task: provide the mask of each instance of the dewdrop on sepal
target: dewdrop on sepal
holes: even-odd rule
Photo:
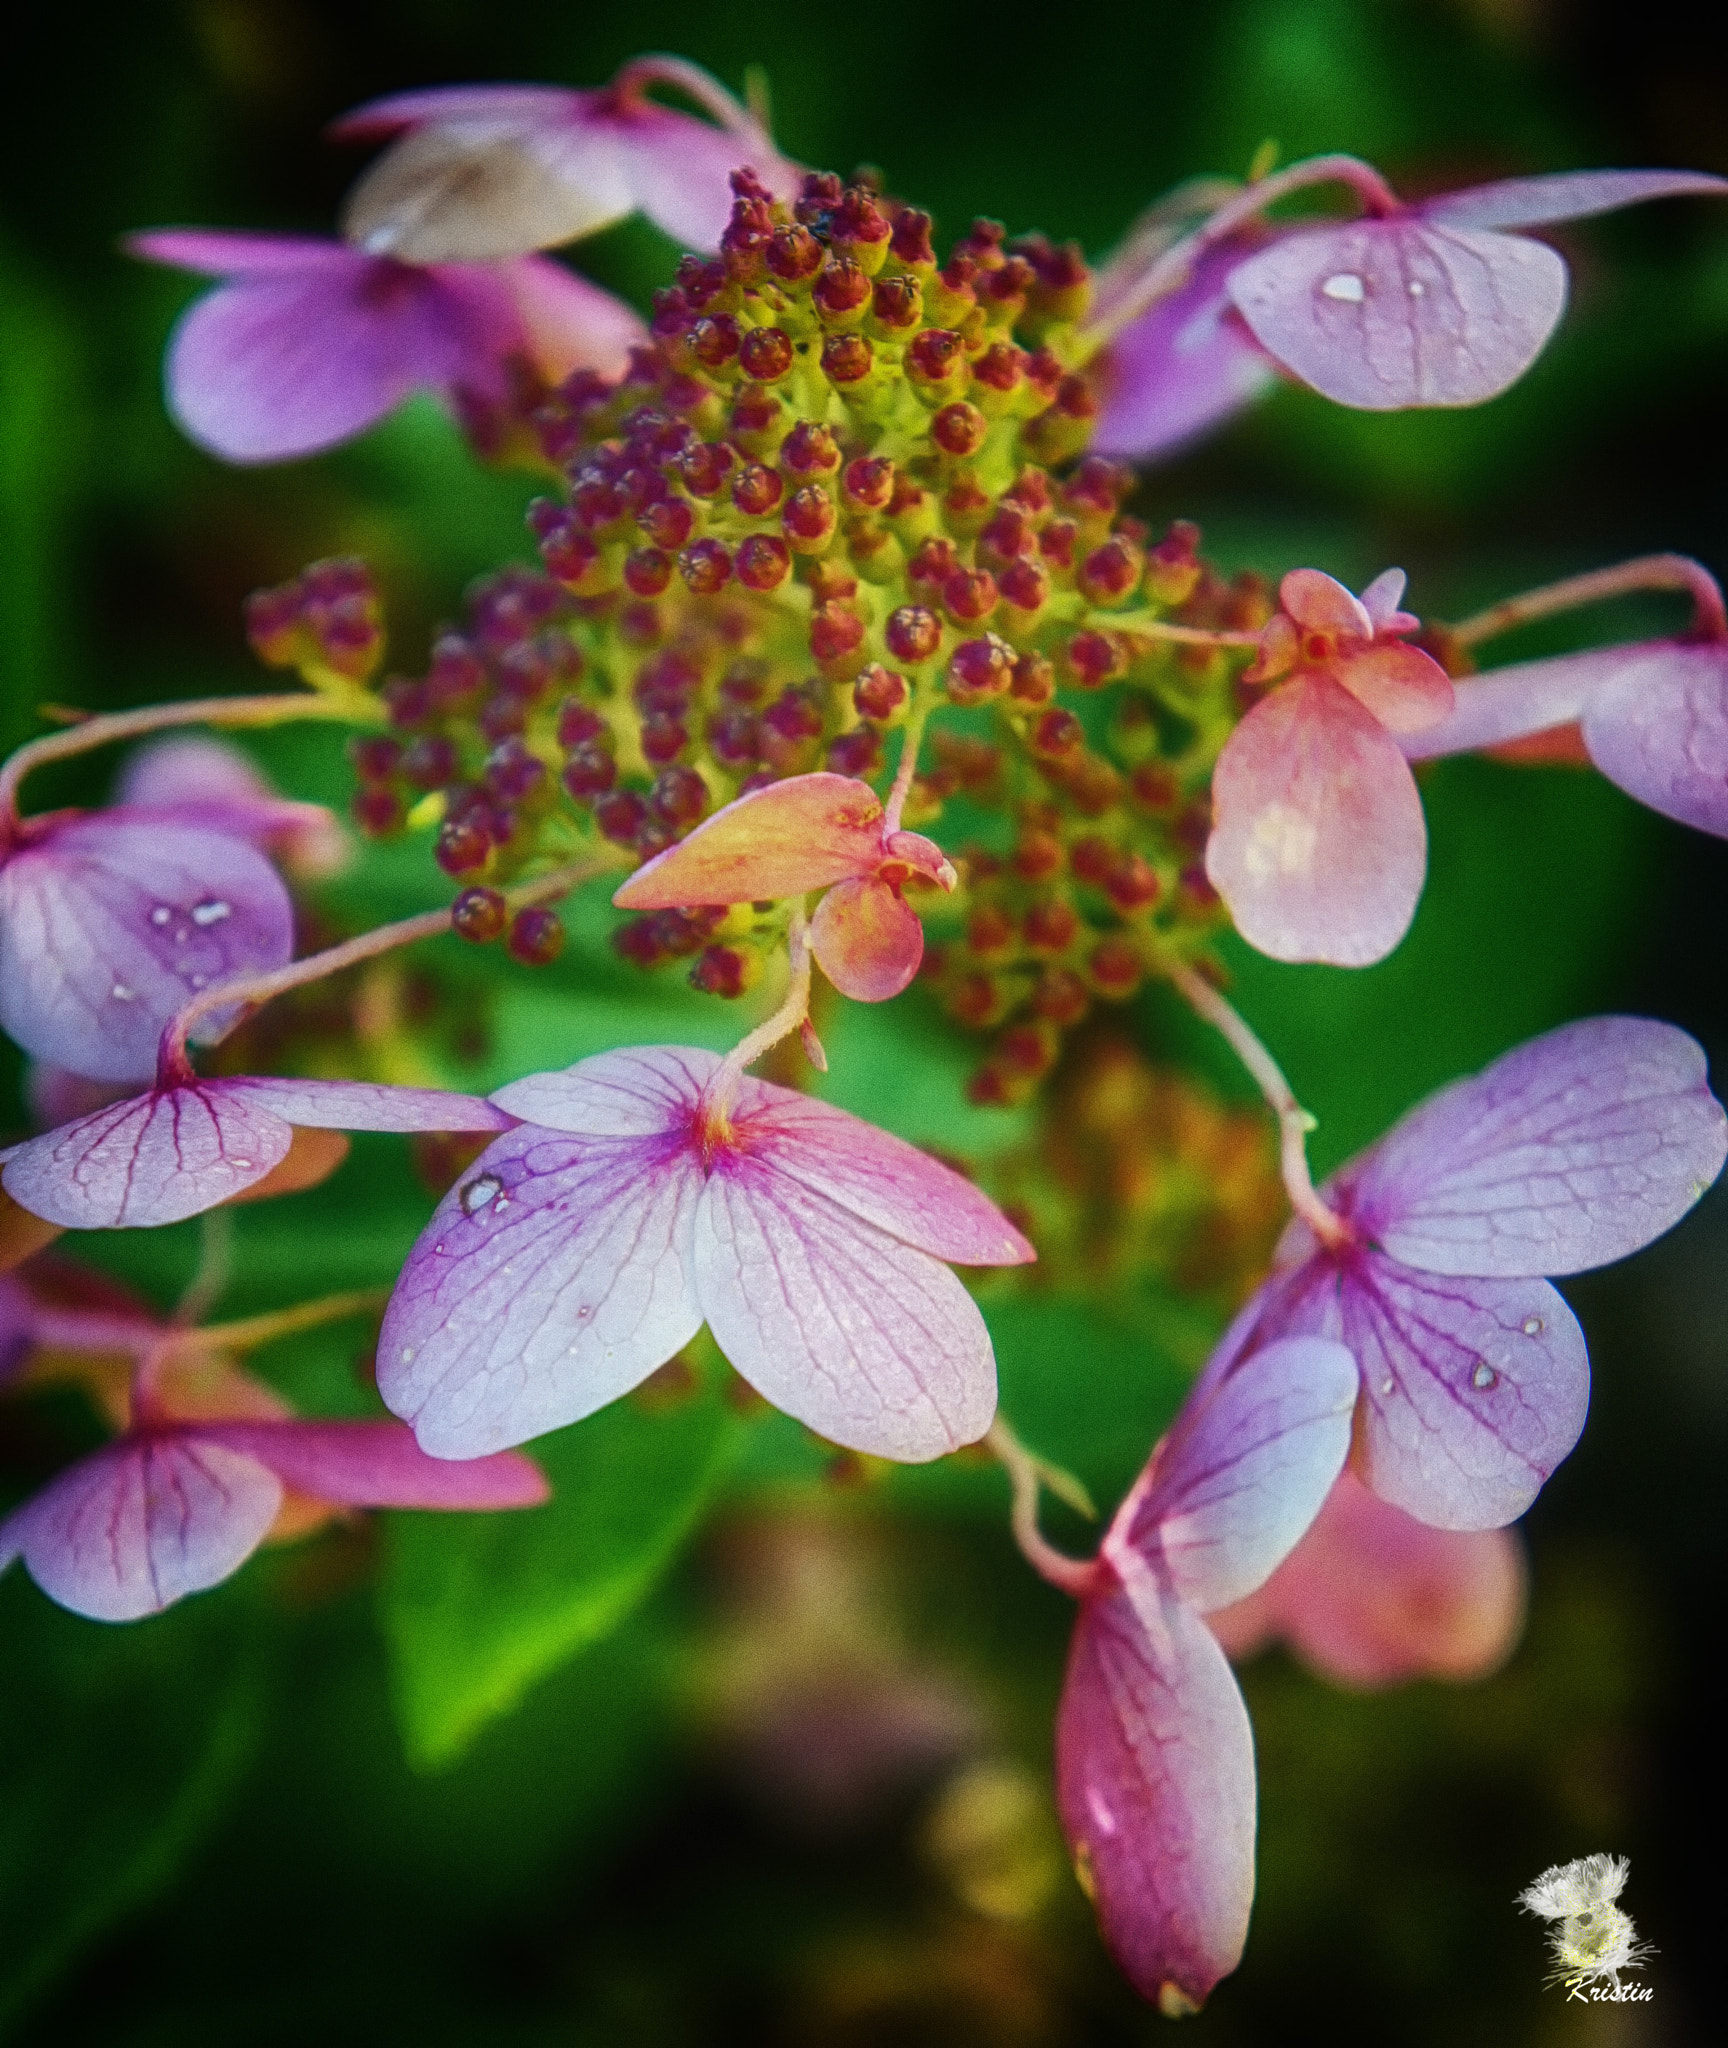
[[[1517,1897],[1519,1906],[1557,1924],[1550,1931],[1550,1946],[1555,1964],[1554,1979],[1574,1987],[1593,1980],[1610,1982],[1617,1990],[1619,1970],[1640,1967],[1653,1949],[1638,1940],[1632,1918],[1615,1904],[1629,1873],[1629,1859],[1600,1853],[1549,1868]]]

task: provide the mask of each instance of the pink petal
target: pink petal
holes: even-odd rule
[[[526,344],[509,286],[495,274],[476,266],[418,269],[349,251],[342,267],[226,284],[188,308],[171,338],[167,370],[170,407],[190,439],[233,462],[283,461],[333,446],[376,423],[418,388],[447,396],[460,388],[488,395],[501,388],[501,362]]]
[[[1405,572],[1398,568],[1389,568],[1376,577],[1361,593],[1360,600],[1363,609],[1371,619],[1376,636],[1383,637],[1416,631],[1420,625],[1419,618],[1400,609],[1407,579]]]
[[[200,228],[150,230],[127,236],[123,245],[127,252],[142,259],[218,278],[277,278],[344,271],[353,263],[353,256],[341,243],[325,238],[250,233]]]
[[[672,239],[693,250],[716,251],[733,209],[730,175],[741,168],[753,169],[782,199],[795,197],[799,176],[759,129],[749,136],[732,132],[646,101],[618,120],[614,133],[618,159],[636,208]]]
[[[544,1475],[532,1461],[514,1450],[458,1461],[428,1457],[402,1423],[374,1421],[286,1421],[216,1422],[197,1427],[196,1442],[223,1446],[265,1465],[293,1490],[317,1499],[356,1506],[462,1510],[506,1509],[538,1505],[550,1496]]]
[[[914,1248],[955,1264],[989,1266],[1026,1263],[1036,1257],[1032,1247],[985,1194],[962,1176],[895,1136],[818,1100],[772,1084],[745,1079],[732,1115],[733,1142],[743,1154]]]
[[[875,877],[846,879],[830,888],[819,903],[811,923],[810,936],[812,954],[833,986],[856,1001],[886,1001],[902,992],[916,976],[924,951],[922,923],[895,889]]]
[[[560,383],[577,368],[586,367],[609,379],[623,375],[631,349],[648,341],[647,328],[633,307],[551,259],[527,256],[499,266],[499,276],[510,292],[527,338],[528,353],[535,367],[549,384]]]
[[[763,787],[724,806],[683,839],[646,863],[615,894],[613,901],[622,908],[643,910],[790,898],[850,877],[873,875],[885,857],[882,834],[883,806],[867,783],[824,772],[795,777]]]
[[[1463,1531],[1431,1528],[1381,1500],[1348,1471],[1342,1474],[1312,1528],[1257,1594],[1206,1619],[1228,1655],[1238,1660],[1269,1639],[1285,1640],[1307,1666],[1341,1686],[1371,1690],[1425,1676],[1460,1682],[1485,1677],[1505,1661],[1523,1629],[1527,1576],[1521,1544],[1510,1529]]]
[[[1446,717],[1454,702],[1453,683],[1439,663],[1417,648],[1396,644],[1383,644],[1336,660],[1328,671],[1355,696],[1388,732],[1396,735],[1431,727]]]
[[[258,1076],[222,1078],[201,1084],[202,1094],[257,1107],[299,1126],[352,1131],[415,1132],[484,1132],[511,1129],[515,1119],[485,1099],[453,1091],[401,1087],[361,1082]]]
[[[1528,228],[1596,215],[1631,205],[1670,196],[1720,196],[1728,193],[1728,181],[1704,173],[1664,170],[1582,171],[1500,181],[1447,194],[1424,202],[1416,209],[1425,219],[1470,229],[1505,229]]]
[[[1257,1351],[1204,1398],[1187,1403],[1106,1534],[1101,1554],[1126,1575],[1128,1553],[1141,1552],[1184,1602],[1202,1612],[1240,1599],[1264,1581],[1309,1528],[1345,1462],[1359,1389],[1357,1362],[1341,1345],[1310,1336],[1276,1341]]]
[[[232,1097],[218,1088],[193,1085],[144,1095],[103,1110],[16,1148],[0,1175],[13,1199],[35,1214],[70,1229],[151,1227],[180,1220],[227,1200],[264,1177],[288,1152],[292,1134],[287,1122],[267,1108]]]
[[[52,825],[0,867],[0,1025],[29,1052],[98,1080],[143,1081],[154,1073],[158,1037],[171,1016],[207,985],[285,964],[292,950],[292,910],[285,888],[267,861],[243,840],[178,824],[98,813]],[[235,1019],[232,1011],[206,1020],[197,1035],[201,1044],[217,1040]]]
[[[939,846],[924,836],[910,831],[900,830],[889,834],[884,843],[884,851],[890,860],[902,862],[951,893],[957,885],[958,877],[952,864]]]
[[[1226,744],[1213,775],[1214,828],[1206,850],[1206,873],[1226,902],[1244,939],[1273,958],[1360,967],[1386,957],[1407,931],[1426,873],[1426,832],[1420,800],[1399,748],[1353,696],[1321,674],[1283,685],[1247,715]]]
[[[1576,722],[1596,693],[1621,673],[1640,667],[1641,648],[1618,647],[1515,664],[1476,677],[1453,681],[1453,709],[1445,719],[1416,733],[1399,736],[1407,759],[1418,760],[1489,748]]]
[[[1280,582],[1280,608],[1303,629],[1372,639],[1374,630],[1373,620],[1362,602],[1339,581],[1315,569],[1298,569],[1287,573]]]
[[[282,1484],[271,1471],[239,1452],[167,1433],[124,1439],[70,1468],[0,1527],[0,1571],[21,1555],[37,1585],[60,1605],[94,1620],[134,1621],[228,1578],[266,1536],[282,1503]]]
[[[512,1445],[590,1414],[632,1388],[686,1344],[703,1322],[689,1274],[692,1223],[703,1181],[698,1156],[680,1140],[576,1140],[528,1125],[498,1138],[445,1196],[407,1259],[385,1317],[378,1346],[378,1385],[387,1406],[412,1424],[421,1447],[435,1458],[468,1459]]]
[[[536,121],[551,126],[578,120],[597,97],[594,93],[541,85],[483,84],[409,90],[370,101],[331,122],[327,132],[333,140],[362,141],[389,136],[427,123],[481,119]]]
[[[1566,297],[1566,266],[1551,248],[1515,237],[1453,229],[1412,216],[1355,222],[1288,235],[1240,265],[1230,276],[1230,293],[1255,336],[1279,363],[1324,395],[1348,406],[1371,410],[1477,404],[1502,392],[1530,366],[1558,322]]]
[[[1277,380],[1265,356],[1235,316],[1226,289],[1228,274],[1241,259],[1241,245],[1225,245],[1201,257],[1185,285],[1158,300],[1111,341],[1105,362],[1101,409],[1091,445],[1096,452],[1145,459],[1178,450],[1264,395]]]
[[[973,1301],[946,1266],[751,1160],[721,1155],[696,1214],[693,1267],[698,1299],[718,1344],[735,1369],[769,1401],[833,1443],[909,1463],[927,1461],[983,1436],[995,1412],[995,1364],[987,1330]]]
[[[357,181],[344,203],[341,226],[347,240],[368,253],[417,264],[478,263],[514,257],[565,243],[621,220],[635,209],[636,200],[612,126],[590,118],[588,95],[571,96],[574,106],[462,113],[417,126],[386,150]]]
[[[704,1092],[721,1064],[718,1054],[694,1048],[651,1046],[622,1049],[586,1058],[565,1071],[533,1074],[493,1092],[492,1101],[512,1116],[549,1129],[598,1138],[632,1138],[674,1134],[688,1138],[699,1113]]]
[[[1443,1277],[1420,1273],[1375,1253],[1354,1260],[1339,1285],[1320,1286],[1282,1327],[1305,1327],[1340,1341],[1355,1355],[1363,1381],[1356,1468],[1374,1492],[1426,1524],[1451,1529],[1497,1528],[1518,1518],[1580,1437],[1588,1405],[1589,1369],[1584,1338],[1568,1305],[1546,1281]]]
[[[1511,1276],[1567,1274],[1606,1264],[1642,1247],[1676,1223],[1714,1182],[1728,1153],[1728,1120],[1706,1086],[1706,1058],[1696,1042],[1674,1026],[1643,1018],[1605,1017],[1583,1020],[1525,1043],[1484,1070],[1431,1096],[1339,1179],[1352,1218],[1392,1257],[1430,1272]]]
[[[1587,702],[1583,717],[1583,740],[1596,766],[1622,790],[1661,814],[1720,837],[1728,837],[1728,645],[1712,644],[1657,644],[1638,659],[1632,649],[1621,670]]]
[[[1240,1694],[1216,1642],[1198,1617],[1142,1574],[1133,1586],[1084,1602],[1075,1632],[1056,1727],[1056,1792],[1062,1824],[1111,1952],[1140,1993],[1172,2018],[1196,2009],[1241,1959],[1254,1887],[1255,1781],[1252,1735]]]

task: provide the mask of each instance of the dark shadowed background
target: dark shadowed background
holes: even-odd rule
[[[844,1490],[759,1447],[735,1457],[722,1512],[645,1605],[626,1586],[575,1619],[515,1714],[454,1706],[435,1653],[412,1651],[413,1537],[356,1530],[278,1554],[164,1619],[122,1632],[62,1616],[15,1572],[0,1587],[0,2035],[25,2043],[247,2042],[1118,2044],[1162,2030],[1111,1972],[1053,1846],[1044,1774],[1067,1615],[1013,1556],[990,1473],[957,1488]],[[361,551],[378,567],[404,667],[472,574],[525,548],[526,480],[479,473],[429,405],[330,458],[267,472],[225,471],[179,440],[160,409],[160,351],[190,282],[119,257],[123,229],[178,222],[323,231],[359,159],[319,140],[328,118],[384,90],[477,78],[597,83],[644,46],[695,57],[737,90],[763,64],[783,146],[814,166],[876,165],[952,237],[978,212],[1106,250],[1139,207],[1190,172],[1242,173],[1258,145],[1365,153],[1409,192],[1574,165],[1728,165],[1728,24],[1662,0],[1151,0],[1120,10],[979,8],[943,0],[641,7],[548,0],[191,0],[185,5],[30,6],[6,33],[0,140],[0,743],[27,737],[44,700],[103,707],[248,685],[240,599],[316,555]],[[1261,1893],[1245,1965],[1190,2030],[1199,2040],[1676,2043],[1709,2037],[1720,1994],[1718,1635],[1728,1443],[1728,1200],[1720,1189],[1676,1236],[1624,1268],[1567,1287],[1591,1337],[1597,1388],[1586,1439],[1530,1515],[1534,1600],[1526,1645],[1492,1682],[1351,1699],[1269,1656],[1245,1673],[1262,1761]],[[1195,516],[1227,566],[1320,566],[1353,581],[1402,562],[1417,610],[1453,617],[1523,584],[1661,547],[1728,569],[1728,210],[1691,202],[1564,230],[1574,304],[1549,354],[1511,395],[1469,415],[1352,416],[1293,390],[1143,485],[1145,517]],[[1564,1017],[1615,1007],[1672,1017],[1728,1059],[1728,857],[1580,774],[1460,762],[1428,779],[1433,880],[1411,940],[1367,975],[1241,961],[1240,997],[1322,1119],[1317,1163],[1329,1166],[1425,1089]],[[365,1142],[329,1189],[244,1216],[231,1313],[385,1275],[428,1199],[384,1141]],[[1120,1323],[1019,1313],[997,1323],[1007,1385],[1112,1499],[1176,1397],[1174,1337],[1119,1422],[1088,1431],[1089,1375],[1139,1338]],[[1601,1849],[1632,1856],[1627,1905],[1655,1947],[1648,2005],[1588,2010],[1543,1990],[1540,1933],[1510,1902],[1543,1865]],[[589,1002],[592,1044],[694,1012],[675,992],[648,1000],[579,947],[549,983],[505,967],[485,1070],[577,1057],[557,1017]],[[0,1414],[0,1500],[10,1503],[86,1438],[88,1421],[52,1405]],[[903,1027],[929,1057],[918,1136],[987,1149],[990,1117],[956,1107],[964,1059],[915,1003]],[[168,1302],[196,1251],[187,1228],[78,1247]],[[672,252],[649,228],[627,225],[576,252],[582,267],[645,304]],[[573,1558],[587,1489],[660,1483],[628,1422],[589,1459],[564,1453]],[[296,1397],[361,1407],[352,1332],[282,1349]],[[439,896],[425,854],[379,853],[339,900],[384,916]],[[300,734],[265,751],[302,792],[344,801],[339,747]],[[855,1109],[900,1088],[899,1040],[862,1046]],[[1673,617],[1659,603],[1527,638],[1530,652]],[[32,800],[67,800],[99,787],[70,775]],[[1129,1020],[1155,1048],[1166,1024],[1152,1008]],[[21,1123],[9,1048],[3,1123]]]

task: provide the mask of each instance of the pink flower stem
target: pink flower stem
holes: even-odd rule
[[[0,769],[0,835],[17,822],[17,792],[25,776],[40,765],[157,731],[192,724],[237,727],[264,727],[302,719],[326,720],[355,725],[383,723],[383,708],[358,689],[345,695],[282,694],[190,700],[83,718],[69,729],[31,741],[16,750]]]
[[[159,1041],[156,1086],[161,1090],[184,1084],[196,1078],[187,1053],[187,1038],[192,1028],[209,1013],[240,1003],[254,1009],[279,994],[312,983],[395,948],[444,933],[452,927],[448,908],[423,913],[383,926],[272,972],[237,978],[202,991],[170,1020]],[[596,857],[562,867],[503,892],[511,910],[554,899],[615,865],[611,858]]]
[[[621,68],[611,84],[610,93],[625,107],[640,102],[649,86],[656,84],[670,85],[711,114],[724,130],[758,141],[762,131],[755,117],[697,65],[674,55],[655,53],[636,58]]]
[[[1323,184],[1342,183],[1354,189],[1371,217],[1384,217],[1400,211],[1400,202],[1376,169],[1359,159],[1339,153],[1301,161],[1245,187],[1208,217],[1199,228],[1167,249],[1127,293],[1081,333],[1084,359],[1089,359],[1152,305],[1186,281],[1196,260],[1211,246],[1287,195]]]
[[[1045,1480],[1045,1468],[1024,1446],[999,1413],[983,1440],[1008,1473],[1012,1491],[1011,1526],[1017,1545],[1032,1568],[1049,1583],[1079,1599],[1087,1597],[1099,1583],[1101,1568],[1096,1559],[1078,1559],[1056,1549],[1042,1534],[1038,1518],[1041,1490]]]
[[[1352,1241],[1349,1226],[1321,1199],[1314,1187],[1306,1157],[1305,1140],[1315,1120],[1301,1107],[1277,1063],[1237,1011],[1202,976],[1181,962],[1165,962],[1162,970],[1194,1011],[1223,1035],[1255,1081],[1279,1122],[1282,1178],[1293,1210],[1326,1246],[1336,1248]]]
[[[730,1107],[744,1073],[751,1064],[789,1034],[800,1029],[808,1020],[812,969],[806,912],[801,901],[792,913],[787,932],[790,972],[789,987],[780,1006],[735,1046],[715,1074],[704,1095],[702,1119],[705,1130],[717,1136],[726,1130]]]
[[[1645,590],[1680,590],[1690,593],[1694,601],[1693,631],[1701,640],[1728,641],[1728,616],[1720,584],[1701,564],[1683,555],[1663,554],[1637,558],[1612,567],[1571,578],[1507,599],[1449,629],[1451,640],[1469,647],[1529,622],[1617,596]]]
[[[175,1328],[188,1329],[200,1323],[226,1289],[232,1270],[233,1227],[231,1212],[224,1208],[204,1211],[200,1218],[200,1250],[197,1268],[177,1304],[172,1319]]]

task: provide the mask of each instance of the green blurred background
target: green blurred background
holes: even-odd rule
[[[851,1488],[798,1439],[703,1392],[659,1414],[626,1405],[550,1446],[560,1505],[518,1524],[394,1523],[328,1534],[147,1626],[115,1632],[59,1614],[16,1571],[0,1584],[0,2035],[24,2043],[255,2042],[1118,2044],[1161,2032],[1109,1969],[1053,1844],[1046,1757],[1068,1615],[1014,1558],[989,1468]],[[812,165],[876,164],[952,236],[979,211],[1105,250],[1139,207],[1189,172],[1242,172],[1257,146],[1360,151],[1410,191],[1576,164],[1728,166],[1728,30],[1666,0],[1156,0],[1113,14],[880,0],[872,8],[301,0],[28,9],[8,32],[0,177],[0,742],[26,737],[43,700],[105,706],[247,686],[239,600],[315,555],[360,550],[378,566],[405,668],[467,578],[524,547],[524,480],[480,474],[430,406],[321,462],[225,472],[178,440],[159,405],[160,350],[189,284],[116,255],[123,229],[175,221],[322,231],[356,162],[318,139],[330,116],[387,89],[489,77],[596,83],[641,47],[679,50],[740,89],[749,62],[767,67],[782,144]],[[1527,1643],[1492,1682],[1349,1699],[1270,1655],[1244,1674],[1262,1757],[1261,1891],[1245,1966],[1191,2029],[1200,2039],[1660,2043],[1711,2037],[1719,1951],[1714,1644],[1725,1562],[1720,1477],[1728,1441],[1728,1202],[1719,1190],[1680,1233],[1625,1269],[1568,1286],[1591,1337],[1597,1388],[1587,1437],[1528,1518],[1535,1591]],[[1557,342],[1517,391],[1474,414],[1370,418],[1293,391],[1144,484],[1146,517],[1197,516],[1228,566],[1318,565],[1353,581],[1401,561],[1418,610],[1452,617],[1515,587],[1645,549],[1680,547],[1727,568],[1728,212],[1696,203],[1567,230],[1574,302]],[[1331,1164],[1427,1088],[1555,1021],[1603,1007],[1669,1015],[1728,1055],[1724,849],[1653,820],[1593,778],[1458,762],[1427,779],[1433,876],[1413,937],[1384,967],[1356,976],[1240,960],[1239,996],[1322,1119],[1318,1163]],[[1025,1433],[1113,1500],[1173,1405],[1211,1325],[1186,1305],[1130,1289],[1109,1301],[989,1297],[1009,1408]],[[625,1038],[730,1036],[731,1014],[611,964],[597,906],[550,977],[438,956],[452,998],[492,976],[487,1043],[449,1076],[476,1087]],[[428,1202],[390,1141],[366,1141],[328,1189],[238,1214],[231,1314],[386,1277]],[[960,1103],[968,1053],[913,996],[833,1040],[835,1098],[923,1140],[986,1159],[1027,1124]],[[1656,1947],[1648,2005],[1586,2009],[1542,1988],[1539,1932],[1509,1901],[1544,1864],[1600,1849],[1633,1857],[1627,1905]],[[308,1407],[366,1413],[356,1326],[265,1353],[264,1371]],[[76,1403],[0,1409],[0,1504],[92,1440]],[[332,916],[389,915],[438,898],[424,845],[375,852],[325,899]],[[76,1247],[168,1303],[198,1251],[190,1226]],[[582,267],[645,302],[671,251],[638,225],[582,249]],[[340,747],[290,734],[267,751],[284,782],[342,802]],[[1148,1047],[1209,1057],[1151,1004],[1127,1020]],[[1629,606],[1604,633],[1670,618]],[[72,775],[33,802],[93,794]]]

